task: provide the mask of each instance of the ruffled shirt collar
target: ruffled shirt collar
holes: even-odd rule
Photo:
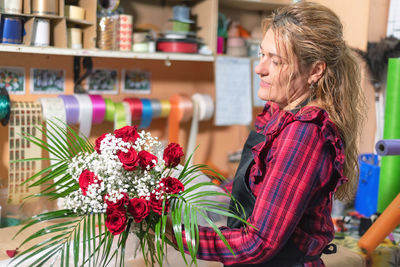
[[[319,126],[321,131],[321,137],[325,139],[325,142],[330,143],[333,147],[335,151],[334,167],[338,174],[339,178],[336,188],[349,180],[344,176],[343,171],[345,157],[344,150],[344,144],[336,127],[329,117],[328,113],[324,109],[314,106],[306,106],[301,108],[297,113],[293,114],[292,112],[280,109],[278,104],[271,102],[267,102],[262,112],[257,117],[255,121],[255,128],[258,133],[261,133],[266,136],[266,142],[272,141],[277,134],[288,124],[294,121],[312,122]],[[253,151],[257,154],[257,145]]]

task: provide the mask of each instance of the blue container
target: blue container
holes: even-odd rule
[[[374,154],[361,154],[359,157],[360,175],[359,179],[359,183],[355,200],[355,210],[364,216],[368,217],[377,212],[378,189],[379,187],[379,178],[380,168],[378,164],[378,156]]]
[[[10,17],[6,16],[1,18],[0,31],[0,41],[1,43],[14,44],[21,44],[23,39],[23,22],[21,18],[19,17]]]

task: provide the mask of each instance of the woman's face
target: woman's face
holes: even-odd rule
[[[279,45],[281,49],[278,49],[277,44],[280,44],[276,41],[274,33],[270,28],[266,33],[260,47],[260,59],[259,63],[255,68],[255,72],[261,77],[260,86],[258,92],[258,97],[266,101],[271,101],[277,103],[282,108],[286,107],[288,104],[287,88],[290,74],[290,64],[294,64],[294,72],[291,81],[289,92],[292,102],[298,100],[299,104],[306,99],[309,93],[309,88],[307,80],[309,75],[300,73],[297,62],[291,63],[289,62],[285,47],[284,45]]]

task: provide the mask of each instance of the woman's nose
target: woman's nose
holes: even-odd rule
[[[266,61],[267,60],[260,59],[257,65],[254,70],[255,70],[256,74],[263,76],[267,75],[269,74],[268,65]]]

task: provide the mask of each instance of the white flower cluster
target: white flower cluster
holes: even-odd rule
[[[88,170],[93,173],[98,178],[88,185],[85,195],[81,189],[76,190],[66,197],[65,207],[79,213],[102,213],[106,211],[107,205],[104,200],[111,201],[115,203],[124,196],[122,193],[127,193],[130,198],[139,197],[150,198],[150,194],[157,186],[159,181],[162,177],[162,173],[165,167],[163,156],[163,145],[158,141],[157,137],[152,137],[150,133],[141,130],[138,138],[134,144],[124,142],[121,138],[117,138],[112,134],[107,134],[101,142],[100,147],[100,154],[95,151],[92,153],[81,153],[71,159],[68,170],[68,172],[79,184],[79,178],[84,170]],[[151,170],[149,165],[144,169],[137,167],[137,169],[132,171],[125,170],[118,157],[118,151],[126,152],[132,147],[138,152],[144,150],[156,156],[158,160],[152,162],[156,165]]]

